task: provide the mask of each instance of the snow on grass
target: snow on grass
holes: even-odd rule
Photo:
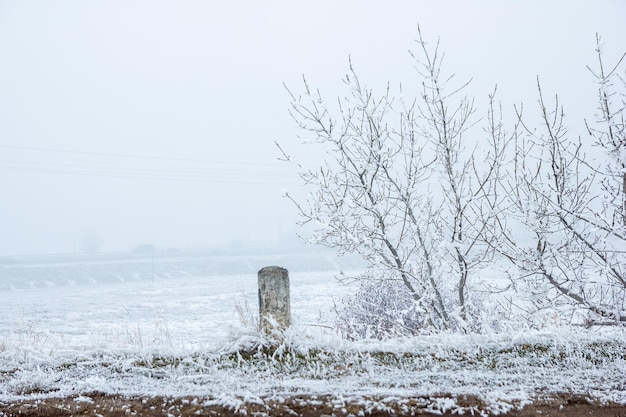
[[[504,411],[556,393],[584,394],[595,400],[626,404],[626,335],[619,328],[601,333],[579,328],[547,328],[542,330],[486,335],[439,335],[387,340],[345,341],[333,331],[333,298],[348,294],[353,289],[336,281],[331,273],[292,273],[292,311],[295,323],[278,341],[262,337],[251,327],[256,315],[256,275],[164,279],[154,282],[140,281],[2,291],[0,297],[3,313],[0,319],[0,401],[78,395],[94,392],[146,396],[197,396],[237,409],[248,403],[260,403],[301,396],[331,398],[340,409],[353,400],[379,408],[386,404],[426,398],[433,412],[461,407],[455,399],[470,395],[480,399],[490,411]]]

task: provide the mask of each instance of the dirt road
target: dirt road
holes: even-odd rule
[[[330,397],[290,398],[282,400],[268,400],[261,403],[243,403],[230,406],[218,405],[209,399],[199,398],[166,398],[162,397],[140,398],[132,398],[93,393],[74,397],[23,401],[10,404],[0,403],[0,416],[37,416],[41,417],[90,416],[222,416],[263,415],[281,417],[301,416],[306,417],[362,415],[367,416],[394,416],[431,415],[435,409],[432,404],[445,404],[444,397],[436,399],[419,398],[401,401],[375,400],[367,401],[368,405],[340,402]],[[566,417],[592,416],[597,417],[626,417],[626,406],[615,404],[595,404],[584,397],[562,394],[547,400],[541,400],[517,410],[502,414],[496,414],[485,410],[485,404],[475,398],[456,399],[456,403],[462,407],[465,415],[478,415],[482,412],[489,415],[525,417],[536,416],[549,417],[553,416]],[[459,415],[459,408],[438,411],[437,414],[446,416]]]

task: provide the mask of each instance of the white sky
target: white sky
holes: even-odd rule
[[[150,242],[160,247],[228,244],[237,241],[271,245],[291,239],[295,230],[296,212],[282,196],[283,189],[299,190],[295,172],[277,161],[276,140],[295,155],[308,153],[298,145],[297,132],[287,112],[289,101],[282,82],[299,91],[302,74],[329,99],[344,93],[341,82],[350,54],[363,82],[382,90],[387,81],[409,83],[416,80],[408,50],[414,47],[418,22],[427,41],[440,38],[450,72],[474,80],[469,92],[476,94],[479,107],[496,82],[505,107],[523,100],[529,109],[536,103],[536,76],[540,75],[546,95],[558,93],[575,130],[582,128],[582,116],[591,117],[594,109],[594,86],[585,65],[594,63],[595,32],[604,36],[608,63],[626,50],[626,1],[574,1],[228,1],[92,0],[0,1],[0,255],[82,250],[84,240],[94,235],[102,250],[122,250]]]

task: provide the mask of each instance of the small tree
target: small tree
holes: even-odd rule
[[[624,90],[620,93],[613,90],[615,77],[625,86],[622,78],[617,77],[616,67],[607,74],[603,68],[602,55],[598,38],[599,73],[594,73],[599,83],[599,121],[594,127],[587,125],[594,144],[604,150],[604,158],[591,158],[588,153],[593,150],[582,138],[571,137],[565,126],[564,112],[557,99],[552,110],[547,107],[541,87],[538,81],[539,102],[541,125],[537,130],[526,127],[523,115],[518,111],[520,124],[516,130],[515,156],[506,190],[510,200],[508,216],[517,219],[519,225],[511,230],[501,230],[507,237],[497,249],[516,265],[522,273],[513,283],[519,295],[530,300],[536,311],[568,308],[572,314],[570,321],[581,322],[581,317],[588,324],[618,324],[626,321],[626,263],[624,213],[626,144],[624,122]],[[613,107],[620,96],[622,101],[617,110]]]
[[[431,52],[419,33],[420,59],[414,56],[422,82],[419,96],[410,101],[402,100],[402,87],[397,97],[392,96],[389,86],[379,98],[360,81],[352,65],[344,81],[350,92],[349,96],[338,100],[337,117],[328,109],[319,92],[310,88],[305,79],[303,97],[291,93],[291,113],[298,126],[307,134],[306,141],[312,140],[326,147],[326,158],[319,167],[312,169],[301,168],[301,177],[312,192],[305,202],[293,200],[305,223],[315,224],[312,242],[359,254],[370,264],[370,276],[400,281],[424,317],[425,326],[434,329],[470,329],[474,324],[469,293],[471,276],[476,267],[488,260],[495,243],[485,244],[490,222],[496,221],[491,199],[496,193],[499,169],[504,154],[501,134],[490,134],[490,148],[484,165],[474,162],[478,141],[466,136],[473,125],[474,101],[462,94],[468,83],[453,86],[453,77],[444,77],[441,70],[442,58],[437,45]]]

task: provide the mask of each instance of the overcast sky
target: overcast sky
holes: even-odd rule
[[[626,51],[626,1],[574,1],[202,1],[116,0],[14,1],[0,0],[0,255],[81,251],[95,245],[100,250],[126,250],[140,244],[155,244],[158,248],[229,245],[236,242],[274,245],[294,238],[296,212],[282,196],[285,189],[301,192],[294,170],[277,161],[276,140],[293,154],[307,154],[307,148],[299,146],[294,125],[288,114],[289,98],[281,84],[300,90],[302,73],[329,98],[344,94],[341,81],[350,56],[363,81],[374,88],[416,79],[408,49],[414,49],[418,23],[426,40],[434,43],[439,36],[449,71],[473,80],[470,90],[481,101],[496,83],[505,106],[521,101],[534,106],[536,78],[539,74],[547,94],[559,93],[573,124],[594,112],[594,88],[585,64],[594,64],[595,32],[604,37],[608,61]]]

